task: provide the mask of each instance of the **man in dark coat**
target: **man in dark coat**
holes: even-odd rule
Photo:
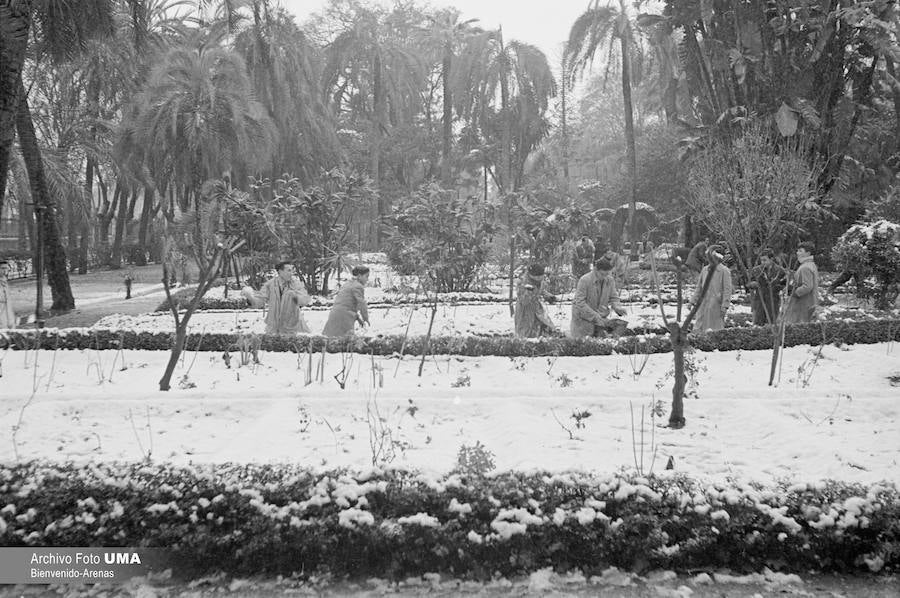
[[[774,252],[770,249],[765,249],[760,258],[760,263],[752,268],[750,274],[751,280],[748,286],[751,292],[751,306],[754,324],[760,326],[775,322],[779,315],[781,304],[781,293],[786,284],[786,270],[774,260]]]
[[[594,260],[595,246],[587,236],[582,236],[580,242],[576,245],[573,256],[572,268],[572,272],[576,282],[582,276],[590,271]]]

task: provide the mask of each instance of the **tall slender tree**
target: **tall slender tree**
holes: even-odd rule
[[[624,0],[619,0],[619,8],[610,5],[600,6],[600,0],[593,0],[588,9],[576,20],[571,29],[565,52],[567,64],[569,71],[566,75],[574,79],[575,75],[581,74],[591,65],[598,50],[606,49],[608,53],[608,61],[612,59],[614,44],[618,42],[621,61],[621,83],[624,108],[626,152],[626,164],[630,181],[629,192],[629,211],[628,220],[632,260],[637,258],[637,232],[635,215],[636,203],[636,158],[634,124],[634,110],[632,96],[632,51],[638,47],[635,42],[636,29],[627,12]]]

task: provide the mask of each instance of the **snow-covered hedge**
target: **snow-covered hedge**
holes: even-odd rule
[[[32,462],[0,468],[0,544],[7,546],[126,546],[167,547],[182,574],[226,569],[235,575],[259,573],[279,574],[328,572],[335,576],[400,578],[434,572],[475,579],[526,573],[548,567],[597,573],[610,566],[633,569],[660,568],[681,570],[725,567],[745,571],[769,567],[788,571],[847,570],[893,571],[900,567],[900,494],[890,482],[867,487],[830,481],[769,487],[740,483],[705,485],[679,474],[645,478],[627,475],[515,473],[486,478],[427,478],[406,471],[313,472],[294,466],[244,465],[178,467],[160,464],[53,464]]]
[[[430,340],[429,353],[474,356],[579,356],[669,352],[671,348],[668,335],[657,329],[630,330],[630,335],[617,339],[574,339],[561,337],[524,339],[508,336],[436,336]],[[44,349],[87,349],[170,350],[174,334],[165,332],[139,332],[128,330],[81,329],[18,329],[0,331],[0,348],[27,350],[36,348],[39,334],[40,347]],[[306,336],[250,335],[243,336],[243,341],[258,340],[260,350],[279,352],[320,352],[324,349],[329,353],[352,352],[388,356],[403,353],[407,355],[421,355],[425,347],[425,336],[409,337],[406,341],[399,335],[337,339],[316,335]],[[834,320],[786,326],[784,346],[832,344],[870,344],[900,340],[900,319],[875,319],[866,321]],[[719,331],[691,335],[691,345],[700,351],[751,350],[764,350],[772,347],[772,327],[730,327]],[[189,350],[216,351],[237,350],[239,335],[230,333],[190,333],[185,346]]]

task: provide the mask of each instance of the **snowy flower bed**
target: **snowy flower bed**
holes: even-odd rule
[[[487,478],[452,475],[438,479],[402,470],[312,472],[295,466],[188,466],[107,463],[82,465],[29,462],[0,468],[0,542],[7,546],[167,546],[181,567],[192,572],[226,569],[234,573],[282,573],[324,571],[340,576],[388,575],[395,578],[436,572],[471,578],[528,573],[546,567],[581,570],[587,575],[598,574],[608,567],[687,569],[729,567],[739,572],[774,566],[787,571],[860,569],[887,572],[900,566],[900,499],[895,484],[854,485],[825,481],[768,487],[739,481],[709,485],[682,475],[639,476],[624,474],[601,476],[583,473],[510,473]]]

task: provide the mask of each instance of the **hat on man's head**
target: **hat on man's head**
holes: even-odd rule
[[[532,276],[543,276],[545,273],[545,267],[541,264],[531,264],[528,268],[528,274]]]
[[[610,260],[606,258],[600,258],[594,262],[594,269],[602,271],[611,271],[613,266]]]

